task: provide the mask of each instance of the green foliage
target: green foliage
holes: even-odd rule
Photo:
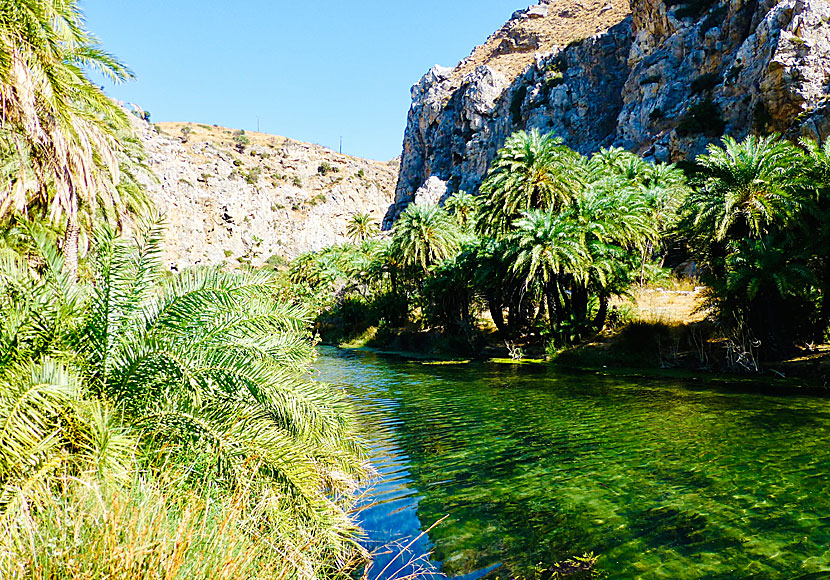
[[[298,188],[302,188],[303,187],[303,183],[302,179],[298,176],[294,176],[292,179],[292,185]]]
[[[722,136],[725,130],[725,123],[722,118],[720,108],[708,97],[703,100],[690,105],[678,123],[676,131],[679,136],[684,137],[700,134],[710,137],[718,137]]]
[[[356,213],[348,220],[346,233],[350,240],[354,242],[362,242],[372,237],[377,234],[379,230],[377,224],[368,213]]]
[[[28,224],[0,247],[0,353],[0,419],[6,428],[0,433],[0,525],[4,558],[13,568],[33,559],[46,562],[51,544],[45,540],[34,547],[26,538],[48,538],[59,532],[50,519],[63,513],[63,522],[89,541],[81,557],[140,550],[132,538],[155,533],[162,545],[172,546],[172,537],[160,531],[188,525],[209,544],[228,534],[252,549],[265,537],[271,553],[291,554],[273,574],[311,578],[322,564],[335,572],[354,552],[355,529],[344,499],[361,470],[346,399],[338,392],[307,380],[313,353],[309,310],[282,298],[282,286],[269,274],[200,269],[173,276],[162,276],[160,227],[151,227],[131,242],[118,237],[110,227],[98,227],[81,282],[64,272],[63,261],[48,231]],[[107,535],[107,529],[92,525],[98,512],[87,491],[100,487],[106,513],[128,521],[142,511],[144,503],[123,503],[118,497],[146,488],[150,494],[147,509],[163,509],[164,523],[143,522],[126,536]],[[197,533],[187,505],[196,506],[205,492],[216,509],[228,513],[226,532],[211,524]],[[210,561],[191,543],[184,567]],[[158,495],[173,480],[182,500]],[[217,575],[231,554],[219,550],[214,570]],[[256,518],[256,535],[249,533],[249,516]],[[47,565],[56,567],[69,564],[59,558]]]
[[[705,73],[694,80],[691,84],[691,94],[695,94],[709,92],[721,83],[722,79],[720,75],[716,73]]]
[[[0,177],[0,218],[13,214],[48,213],[53,221],[61,221],[74,230],[82,205],[93,206],[97,200],[109,198],[111,204],[118,205],[118,134],[130,131],[126,113],[87,77],[88,71],[94,71],[115,82],[133,78],[129,69],[103,50],[98,41],[86,28],[77,0],[58,2],[43,0],[3,0],[0,4],[0,78],[0,108],[3,112],[3,129],[0,133],[0,152],[12,161]]]
[[[826,303],[827,277],[826,257],[827,175],[825,169],[827,148],[806,140],[799,149],[775,136],[759,138],[752,136],[740,143],[725,137],[722,146],[711,146],[707,155],[698,158],[702,171],[696,181],[697,187],[684,206],[681,227],[688,237],[693,254],[703,268],[703,280],[709,287],[708,301],[737,349],[748,353],[748,344],[757,344],[763,354],[789,350],[795,340],[824,335],[829,323],[830,305]]]
[[[246,147],[250,144],[250,140],[246,134],[244,130],[240,130],[235,132],[233,137],[233,141],[238,152],[243,153]]]
[[[337,167],[333,166],[326,161],[324,161],[318,166],[317,173],[324,176],[332,172],[336,173],[341,170]]]
[[[457,253],[460,247],[457,227],[449,215],[441,207],[430,205],[412,204],[403,212],[393,230],[391,252],[402,266],[418,269],[423,273],[432,265],[439,263]]]
[[[522,212],[533,209],[557,211],[572,201],[584,188],[584,163],[579,155],[563,145],[561,139],[549,134],[544,135],[535,129],[530,132],[521,131],[513,134],[500,151],[480,189],[485,200],[479,216],[478,230],[481,235],[500,235],[508,231],[516,219],[520,218]]]
[[[262,171],[260,167],[254,167],[244,174],[246,182],[250,184],[254,185],[258,183],[261,176]]]
[[[444,207],[454,218],[462,230],[467,230],[474,226],[482,204],[479,197],[460,191],[448,199],[445,203]]]

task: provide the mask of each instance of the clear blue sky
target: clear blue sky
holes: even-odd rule
[[[514,11],[529,6],[533,0],[423,0],[408,2],[398,0],[349,2],[330,0],[306,1],[230,0],[82,0],[89,27],[101,40],[104,46],[132,68],[138,80],[106,89],[113,98],[136,103],[152,113],[152,121],[187,121],[256,130],[258,116],[262,131],[336,148],[342,134],[345,153],[383,160],[399,155],[410,101],[409,88],[433,65],[453,66],[506,21]]]

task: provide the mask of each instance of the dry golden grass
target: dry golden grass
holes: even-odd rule
[[[322,577],[346,577],[361,563],[365,553],[357,549],[352,552],[354,559],[335,562],[330,559],[327,534],[312,532],[299,522],[275,520],[273,506],[269,501],[252,506],[250,495],[243,491],[233,496],[208,488],[201,494],[138,479],[130,486],[122,488],[100,482],[95,478],[67,478],[62,496],[57,497],[37,515],[19,514],[14,521],[0,520],[0,578],[13,580],[309,580]]]
[[[614,299],[611,304],[619,309],[630,309],[630,316],[632,320],[651,323],[678,324],[689,324],[703,321],[708,313],[700,309],[703,292],[703,287],[695,287],[692,281],[675,281],[665,286],[649,286],[643,287],[635,286],[630,290],[631,298],[622,297]]]
[[[549,52],[556,47],[563,47],[572,42],[584,39],[604,31],[619,23],[631,12],[628,0],[550,0],[547,17],[526,18],[516,21],[511,21],[487,39],[485,43],[475,48],[471,55],[459,63],[453,71],[452,78],[455,85],[459,87],[464,77],[481,65],[488,65],[512,79],[534,62],[535,54]],[[511,39],[518,39],[512,44]]]

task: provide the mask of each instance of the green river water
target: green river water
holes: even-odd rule
[[[767,395],[714,387],[701,382],[620,378],[562,372],[551,367],[485,364],[429,365],[396,357],[323,348],[317,366],[317,379],[345,388],[355,400],[372,461],[380,474],[367,493],[360,516],[373,548],[393,541],[406,544],[442,517],[448,517],[390,564],[391,555],[379,555],[372,577],[384,580],[408,571],[405,560],[430,553],[428,567],[447,575],[472,580],[490,572],[503,578],[530,574],[537,563],[549,564],[585,552],[594,552],[608,578],[679,579],[830,579],[830,397]]]

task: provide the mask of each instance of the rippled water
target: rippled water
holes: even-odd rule
[[[373,462],[382,476],[369,491],[361,516],[374,547],[396,539],[406,545],[443,516],[447,519],[412,544],[408,556],[433,552],[431,566],[449,575],[475,578],[502,564],[499,575],[529,573],[538,562],[548,563],[593,550],[610,578],[733,579],[830,579],[830,398],[759,395],[660,380],[624,379],[565,373],[546,367],[491,365],[430,365],[367,353],[323,349],[318,365],[320,380],[345,386],[357,402]],[[391,562],[392,555],[380,556],[372,573],[389,578],[402,567],[405,556]]]

